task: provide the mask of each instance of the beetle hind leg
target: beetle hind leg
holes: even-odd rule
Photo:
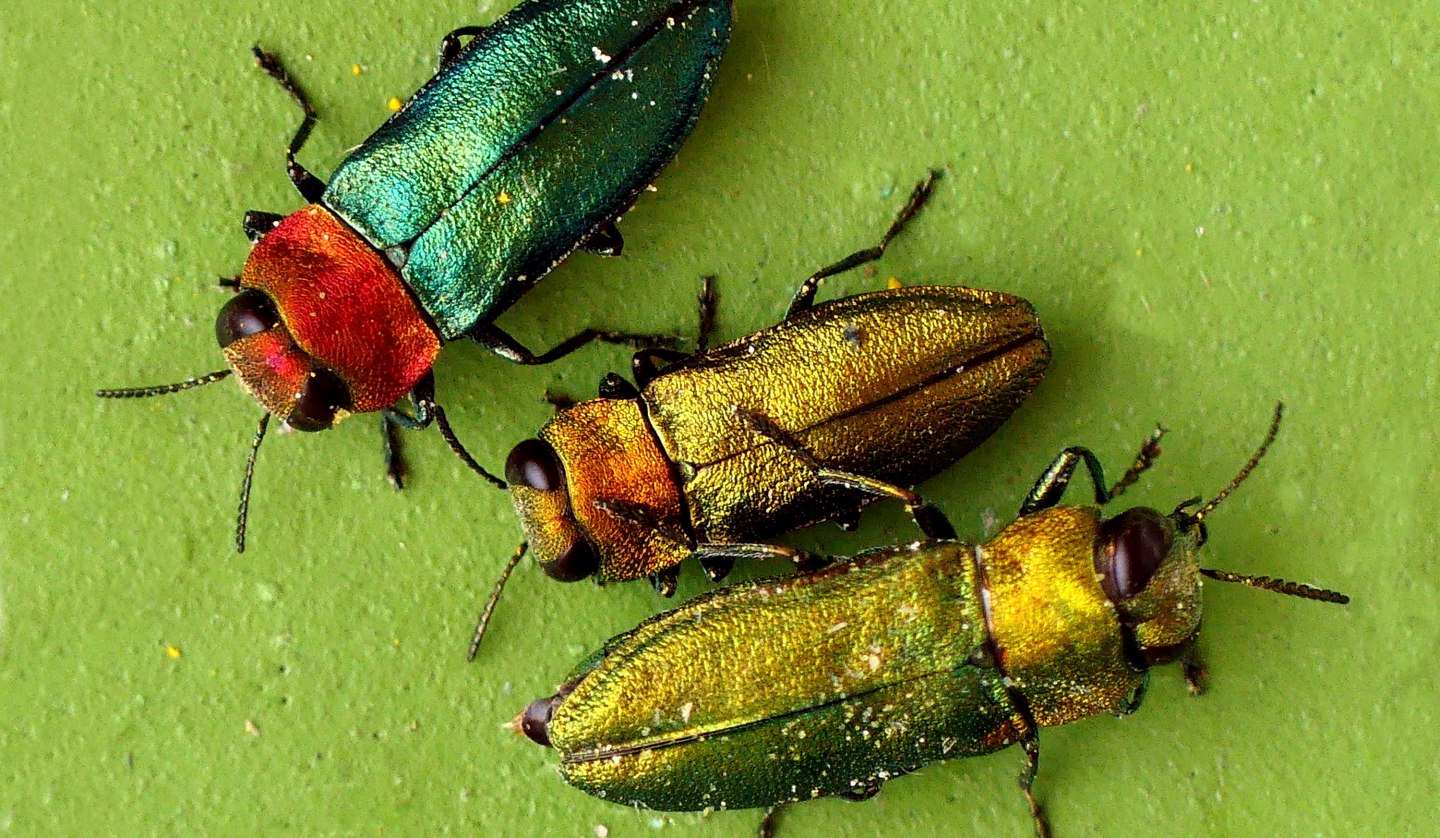
[[[893,498],[905,504],[917,526],[927,539],[936,540],[954,539],[956,535],[952,525],[939,509],[912,490],[874,478],[823,466],[801,443],[767,417],[733,405],[732,412],[746,428],[787,450],[814,472],[816,481],[823,484],[844,488],[879,498]]]
[[[935,182],[941,177],[939,170],[931,170],[926,179],[920,182],[912,192],[906,204],[876,246],[853,253],[841,260],[819,270],[806,279],[797,290],[787,311],[786,320],[811,307],[820,284],[826,278],[843,273],[881,258],[889,244],[918,212],[932,194]]]

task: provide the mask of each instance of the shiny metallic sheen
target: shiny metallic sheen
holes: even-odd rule
[[[1051,354],[1032,306],[1021,298],[997,292],[942,286],[913,286],[868,293],[821,304],[775,326],[676,363],[651,380],[636,399],[599,399],[560,411],[540,432],[563,462],[570,499],[568,514],[601,557],[600,580],[634,580],[675,567],[701,544],[743,543],[765,538],[857,509],[874,498],[820,483],[812,464],[744,423],[740,413],[762,416],[801,445],[822,465],[906,486],[928,478],[983,441],[1012,414],[1040,381]],[[544,520],[556,510],[511,487],[515,507],[540,563],[551,561],[570,523]]]
[[[941,759],[990,753],[1019,741],[1030,723],[1055,725],[1124,708],[1145,676],[1124,663],[1121,623],[1097,580],[1091,560],[1100,517],[1093,507],[1056,507],[1017,520],[984,545],[937,542],[876,550],[810,575],[759,581],[713,592],[616,638],[569,678],[546,730],[568,783],[613,802],[667,810],[747,808],[862,791]]]
[[[379,130],[335,170],[322,201],[363,234],[378,249],[409,248],[401,274],[446,340],[453,339],[490,320],[566,257],[593,230],[627,208],[670,159],[694,125],[729,36],[731,8],[728,0],[589,0],[533,0],[518,7],[469,44]]]

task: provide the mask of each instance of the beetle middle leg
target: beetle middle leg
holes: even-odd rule
[[[698,326],[694,352],[690,353],[668,348],[654,347],[642,349],[633,354],[631,363],[632,373],[637,387],[644,388],[658,373],[657,362],[674,363],[704,352],[708,348],[715,324],[716,295],[713,289],[714,276],[708,275],[702,278],[702,288],[697,298],[698,308]]]
[[[810,307],[820,284],[824,279],[850,270],[881,258],[889,244],[918,212],[932,194],[935,182],[940,176],[939,170],[931,170],[926,179],[918,184],[912,192],[906,204],[876,246],[853,253],[841,260],[819,270],[806,279],[797,290],[786,313],[787,320]]]
[[[656,348],[673,348],[676,339],[668,336],[606,331],[592,328],[585,329],[544,352],[537,354],[523,345],[503,330],[493,325],[488,324],[471,333],[469,337],[487,350],[507,360],[524,365],[536,365],[547,364],[566,356],[592,342],[597,342],[626,345],[639,349]]]
[[[476,25],[458,27],[444,36],[439,47],[438,68],[443,68],[456,58],[465,45],[461,43],[461,38],[466,37],[477,38],[481,36],[487,31],[487,27]]]
[[[912,490],[874,478],[827,467],[818,462],[801,443],[766,417],[744,409],[737,405],[732,407],[733,414],[746,428],[784,448],[814,472],[817,482],[849,489],[879,498],[892,498],[904,503],[920,531],[931,540],[954,539],[956,535],[952,525],[939,509]]]
[[[252,52],[259,67],[282,87],[302,109],[303,119],[287,148],[286,159],[287,175],[296,189],[307,202],[314,203],[319,201],[326,185],[297,162],[296,157],[308,138],[318,117],[307,97],[294,81],[277,57],[257,45],[252,47]]]

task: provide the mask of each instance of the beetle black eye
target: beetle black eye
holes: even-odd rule
[[[599,559],[595,552],[583,538],[577,538],[551,562],[542,563],[541,567],[551,578],[565,582],[579,581],[591,576],[599,570]]]
[[[522,485],[540,491],[555,491],[563,488],[563,471],[555,451],[549,444],[539,439],[532,438],[517,444],[506,459],[505,478],[509,484]]]
[[[542,746],[548,747],[552,744],[548,734],[548,724],[553,714],[556,705],[563,696],[558,695],[547,698],[537,699],[531,702],[516,720],[521,732],[532,741]]]
[[[351,410],[351,401],[347,387],[333,371],[318,367],[307,377],[292,412],[286,419],[287,424],[299,431],[317,431],[329,428],[333,425],[336,413],[341,410]]]
[[[216,321],[215,332],[218,344],[223,349],[238,340],[270,329],[279,322],[279,315],[268,295],[256,289],[246,289],[235,296],[222,307]]]
[[[1168,520],[1154,510],[1135,507],[1102,524],[1096,559],[1097,569],[1102,575],[1102,584],[1111,601],[1118,602],[1133,597],[1145,588],[1169,552],[1173,539],[1173,532]]]

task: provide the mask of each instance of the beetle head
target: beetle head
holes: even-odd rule
[[[598,556],[581,531],[574,517],[563,464],[555,449],[543,439],[531,438],[516,445],[506,460],[505,479],[532,550],[542,569],[552,578],[562,581],[578,581],[594,574],[599,568]]]
[[[329,428],[353,410],[353,403],[347,386],[335,372],[317,363],[315,359],[298,346],[281,319],[274,302],[264,291],[247,287],[222,307],[216,322],[216,338],[228,362],[243,386],[265,409],[297,430],[317,431]]]
[[[1142,668],[1178,659],[1198,632],[1201,614],[1198,548],[1203,542],[1201,522],[1190,523],[1180,511],[1168,516],[1147,507],[1135,507],[1100,523],[1094,553],[1095,569],[1105,593],[1120,615],[1133,663]]]
[[[1095,569],[1106,594],[1120,615],[1132,664],[1141,669],[1176,660],[1186,652],[1198,634],[1201,622],[1201,576],[1244,584],[1292,596],[1340,604],[1348,603],[1348,597],[1338,592],[1261,576],[1249,576],[1199,567],[1198,552],[1207,539],[1205,518],[1234,492],[1254,470],[1278,434],[1284,406],[1277,404],[1269,431],[1253,455],[1221,492],[1202,506],[1200,497],[1184,501],[1169,515],[1138,506],[1100,523],[1094,554]]]

